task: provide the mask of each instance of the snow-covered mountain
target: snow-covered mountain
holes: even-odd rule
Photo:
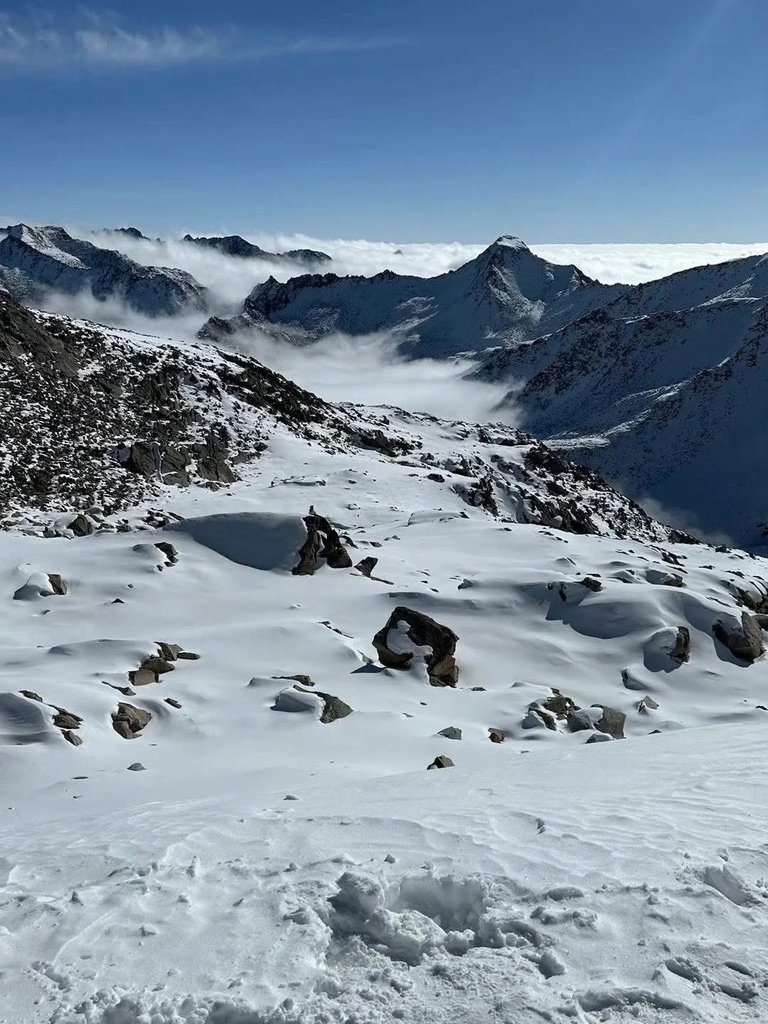
[[[0,240],[0,284],[24,300],[38,298],[49,290],[71,295],[89,291],[97,300],[119,299],[135,311],[149,316],[168,315],[191,311],[204,311],[207,306],[206,290],[190,274],[175,268],[140,265],[116,250],[101,248],[87,241],[75,238],[62,228],[53,226],[37,227],[18,224],[7,227],[5,237]]]
[[[627,290],[610,304],[526,345],[509,346],[487,355],[477,374],[485,380],[508,380],[512,386],[507,402],[519,411],[527,430],[575,450],[575,454],[622,483],[634,495],[652,497],[708,531],[721,531],[750,546],[761,542],[761,524],[768,516],[768,487],[763,474],[751,472],[755,452],[763,450],[768,440],[759,412],[768,396],[768,255],[688,271]]]
[[[696,543],[656,522],[594,475],[512,427],[447,420],[391,408],[331,405],[247,357],[28,311],[0,294],[0,477],[4,485],[0,544],[0,903],[0,1022],[55,1024],[500,1024],[537,1020],[622,1024],[752,1024],[766,1017],[765,878],[768,560]]]
[[[272,278],[256,286],[245,302],[242,313],[228,321],[215,317],[204,326],[200,336],[213,339],[254,328],[301,345],[337,331],[358,335],[386,331],[401,334],[406,348],[415,355],[442,357],[465,351],[475,351],[507,341],[527,339],[558,328],[611,299],[622,291],[622,286],[605,286],[585,276],[574,266],[557,266],[533,254],[518,238],[503,236],[461,268],[432,278],[408,277],[385,271],[370,278],[329,274],[307,274],[282,283]]]
[[[206,248],[213,249],[225,255],[241,258],[258,259],[278,263],[296,264],[297,267],[317,265],[331,262],[332,258],[327,253],[310,249],[296,249],[278,253],[268,251],[238,235],[220,236],[195,236],[185,234],[182,241]]]

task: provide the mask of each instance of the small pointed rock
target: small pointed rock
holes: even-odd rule
[[[427,770],[448,768],[454,766],[454,763],[451,758],[446,755],[438,755],[431,764],[427,766]]]

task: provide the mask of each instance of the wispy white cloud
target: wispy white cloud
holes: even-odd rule
[[[113,16],[81,9],[78,22],[66,24],[47,17],[21,18],[0,14],[0,71],[21,73],[58,71],[72,69],[136,68],[155,69],[202,63],[253,63],[312,55],[334,54],[403,45],[404,40],[395,38],[312,37],[258,39],[253,33],[234,26],[214,30],[193,26],[182,28],[164,26],[143,30],[127,28]]]

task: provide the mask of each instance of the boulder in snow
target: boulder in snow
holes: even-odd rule
[[[457,686],[459,670],[454,657],[458,636],[449,628],[439,623],[429,616],[404,606],[399,606],[394,609],[386,623],[375,635],[372,641],[382,664],[388,667],[406,669],[411,666],[415,654],[419,649],[426,648],[425,659],[430,683],[435,686]]]
[[[759,623],[753,615],[746,611],[742,612],[740,624],[733,619],[725,620],[721,619],[717,621],[713,627],[714,636],[736,657],[749,663],[753,662],[762,655],[765,649],[763,644],[762,631]]]

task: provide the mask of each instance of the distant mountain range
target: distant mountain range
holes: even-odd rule
[[[206,248],[211,248],[225,255],[241,258],[256,259],[285,264],[309,265],[330,263],[333,259],[328,254],[318,250],[304,249],[289,250],[281,253],[270,252],[248,241],[239,235],[219,236],[208,237],[204,236],[195,237],[190,234],[183,235],[182,241]]]
[[[509,386],[503,405],[526,430],[564,449],[640,499],[653,499],[683,525],[713,534],[721,531],[748,547],[766,543],[763,524],[768,518],[768,477],[764,471],[768,434],[763,415],[768,395],[768,256],[753,256],[689,270],[641,285],[604,285],[571,266],[555,265],[533,254],[518,238],[502,236],[474,259],[455,270],[429,279],[400,275],[388,270],[371,277],[305,273],[280,283],[273,276],[255,286],[234,318],[210,317],[198,334],[215,342],[255,330],[292,345],[306,345],[337,332],[356,335],[387,331],[398,338],[401,352],[412,357],[449,358],[463,352],[475,358],[474,377]],[[19,223],[0,242],[0,283],[24,302],[34,304],[49,290],[72,295],[88,289],[97,299],[118,298],[145,315],[211,311],[208,293],[191,275],[174,268],[142,266],[121,253],[77,239],[60,227],[33,228]],[[275,259],[302,266],[329,258],[310,249],[270,254],[239,236],[186,238],[184,242],[241,258]],[[120,228],[114,234],[140,239],[138,228]]]
[[[171,316],[183,313],[210,311],[211,299],[203,285],[187,272],[173,267],[143,265],[117,250],[74,237],[62,227],[15,224],[7,227],[0,243],[0,284],[21,300],[33,304],[42,302],[50,292],[66,295],[89,293],[99,301],[117,299],[138,313],[150,316]],[[331,261],[329,254],[309,249],[296,249],[281,253],[268,252],[237,235],[221,237],[195,237],[187,234],[181,241],[234,257],[254,259],[303,271]],[[119,248],[122,239],[152,242],[135,227],[107,229]]]
[[[137,312],[150,316],[171,315],[187,311],[205,311],[208,307],[208,296],[205,288],[189,274],[179,269],[141,265],[116,250],[106,249],[73,237],[63,228],[54,226],[38,227],[19,224],[7,227],[7,233],[0,243],[0,284],[25,301],[37,302],[47,290],[72,295],[88,291],[98,300],[119,299]]]
[[[637,286],[599,284],[572,266],[555,266],[531,253],[520,240],[504,235],[476,258],[455,271],[429,279],[400,276],[388,271],[370,278],[306,275],[281,283],[272,278],[252,290],[240,314],[229,320],[211,318],[199,334],[213,340],[253,329],[294,344],[308,344],[336,331],[357,334],[387,331],[399,336],[401,352],[416,356],[447,357],[466,351],[479,357],[476,378],[509,383],[510,391],[502,405],[513,411],[525,429],[568,450],[570,455],[598,469],[634,496],[654,499],[682,523],[714,533],[721,531],[752,547],[765,541],[760,523],[768,518],[768,482],[757,464],[768,450],[768,431],[763,417],[768,391],[768,256],[753,256],[689,270]]]
[[[519,239],[503,235],[480,255],[458,269],[429,279],[399,275],[387,270],[372,277],[307,274],[282,283],[271,277],[255,287],[245,302],[241,313],[229,321],[213,318],[203,328],[200,336],[211,339],[255,328],[296,344],[307,344],[336,331],[357,335],[389,330],[401,336],[403,348],[413,355],[443,357],[507,342],[524,340],[559,328],[587,312],[604,304],[621,292],[624,286],[606,286],[586,276],[574,266],[559,266],[534,255]]]

